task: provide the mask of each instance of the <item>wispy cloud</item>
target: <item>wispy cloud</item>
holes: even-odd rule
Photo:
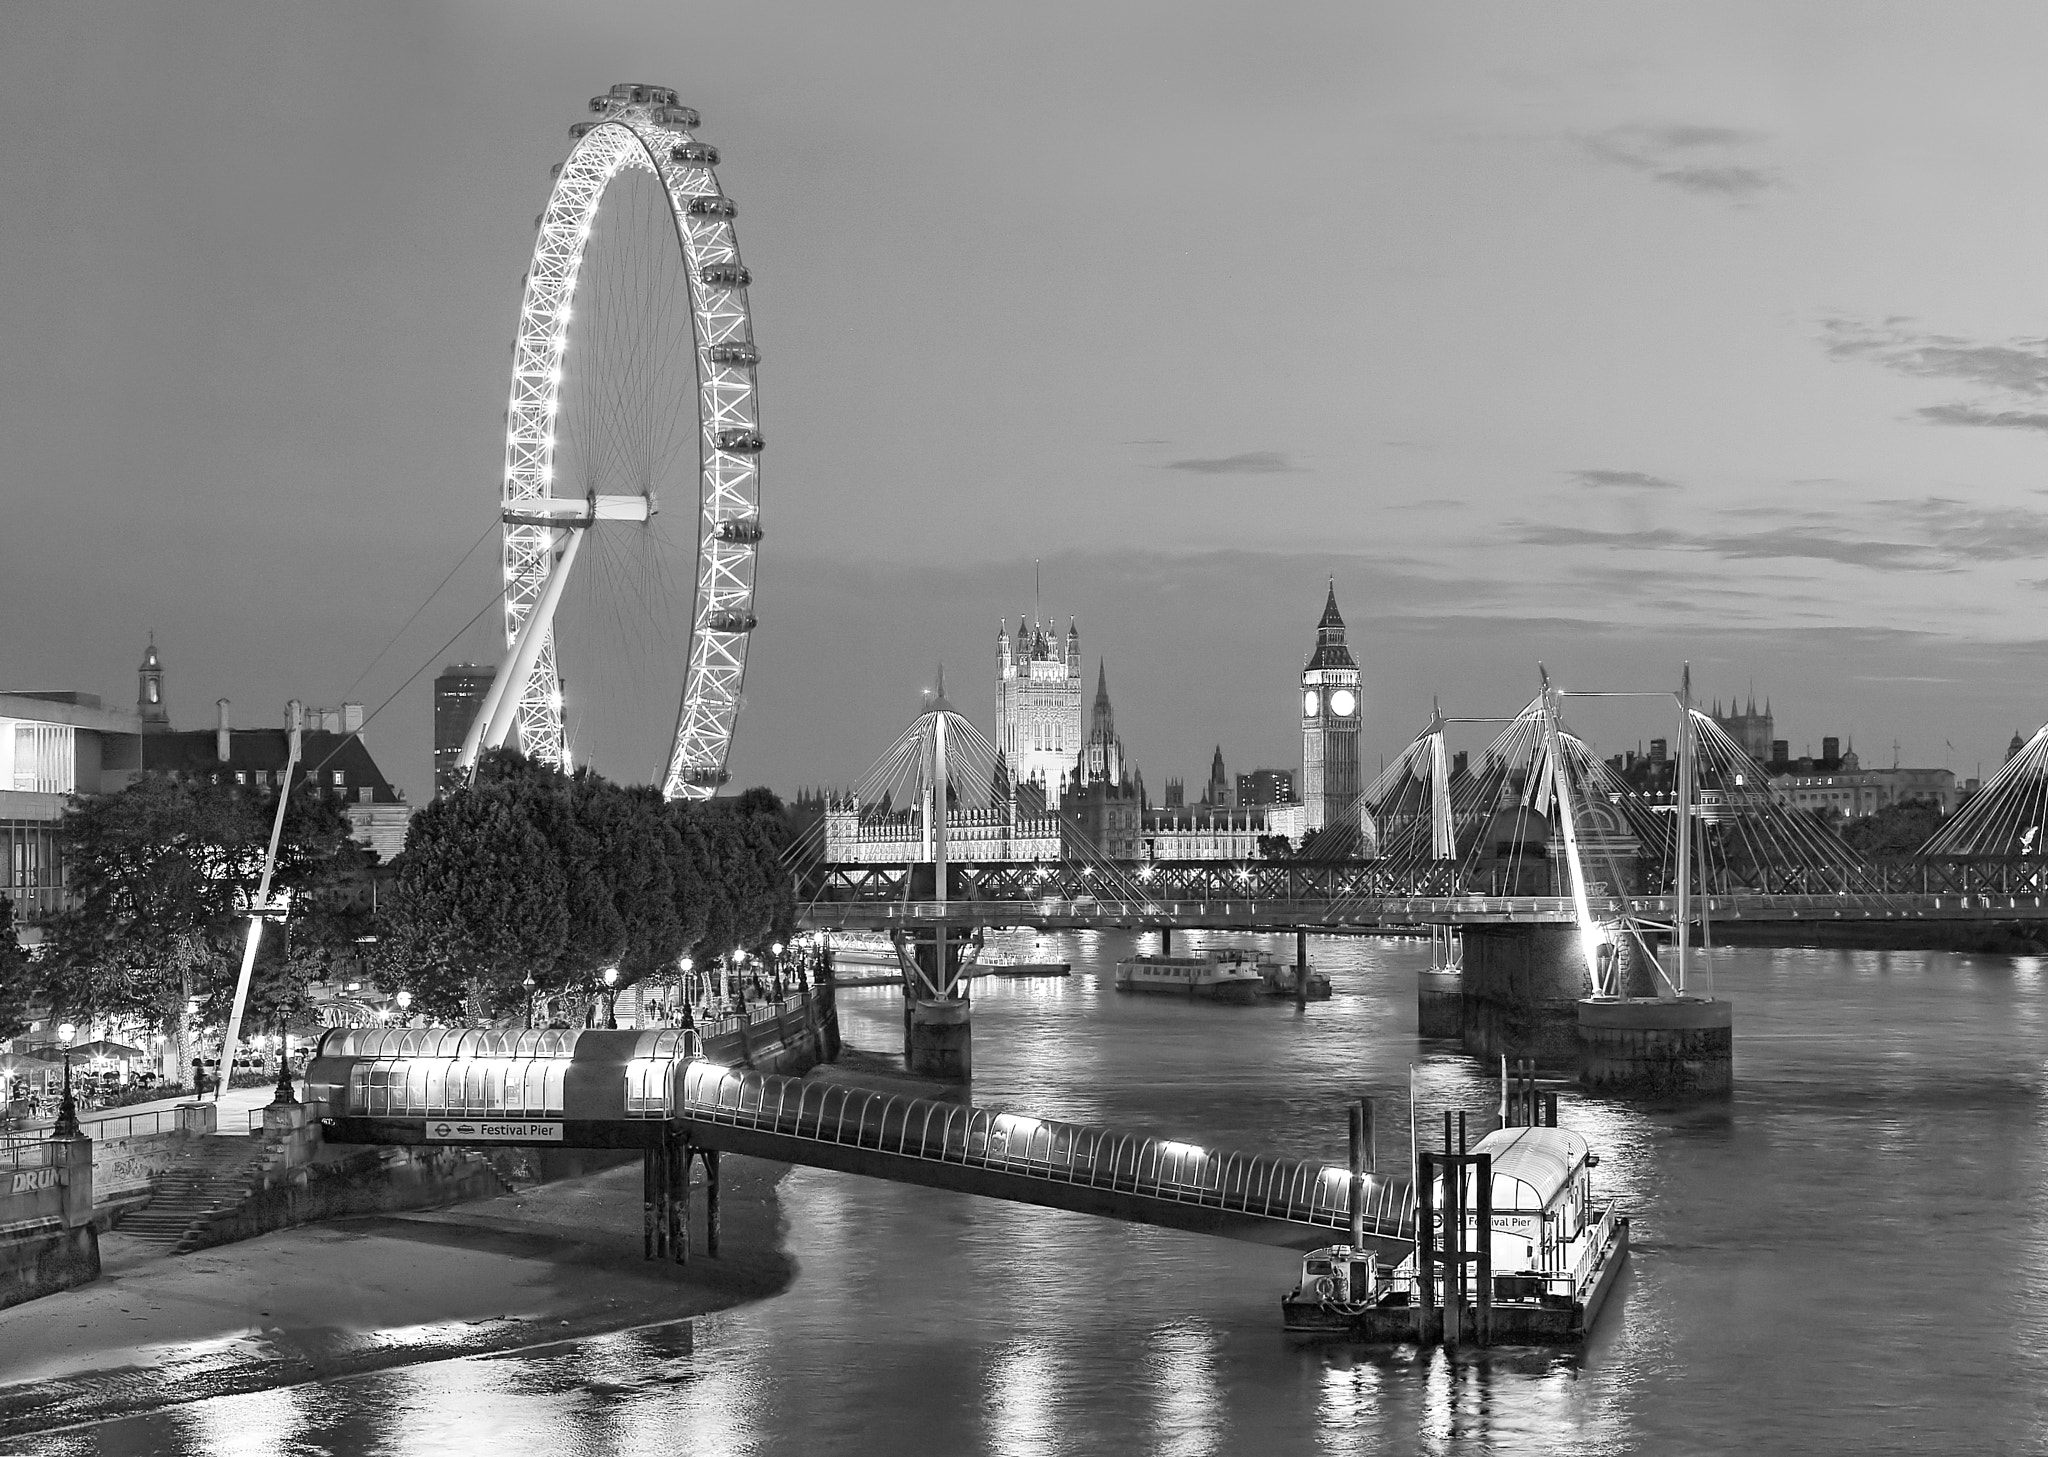
[[[1692,552],[1731,561],[1808,560],[1886,571],[1949,573],[1974,563],[2035,559],[2048,554],[2048,513],[2021,507],[1986,507],[1947,496],[1876,500],[1855,511],[1828,515],[1809,508],[1790,508],[1781,513],[1788,521],[1755,529],[1690,530],[1661,526],[1616,530],[1547,522],[1515,522],[1515,540],[1528,545],[1599,548],[1620,552]],[[1748,520],[1766,512],[1753,506],[1718,513],[1723,520]]]
[[[1582,486],[1597,488],[1623,488],[1669,490],[1680,489],[1677,482],[1644,472],[1604,469],[1585,469],[1569,472],[1570,477]]]
[[[1919,408],[1915,414],[1931,423],[1982,427],[2024,429],[2048,432],[2048,413],[2011,410],[1990,410],[1971,405],[1947,404]]]
[[[1822,321],[1822,344],[1834,359],[1870,362],[1899,373],[1921,378],[1950,379],[1995,391],[2024,403],[2048,399],[2048,337],[1986,342],[1913,330],[1908,319],[1892,317],[1874,325],[1837,317]],[[2048,412],[1979,402],[1952,402],[1920,407],[1913,414],[1929,424],[2048,432]]]
[[[1164,468],[1206,475],[1251,475],[1301,472],[1306,468],[1293,463],[1285,453],[1272,450],[1259,450],[1223,457],[1185,459],[1167,462]]]
[[[1823,322],[1823,346],[1833,358],[1866,360],[1901,373],[1928,378],[1949,378],[2031,397],[2048,397],[2048,338],[2021,339],[1992,343],[1973,341],[1956,336],[1921,332],[1906,328],[1907,320],[1895,317],[1874,325],[1833,317]],[[1944,423],[1985,423],[1973,420]]]
[[[1804,528],[1785,528],[1749,533],[1698,533],[1661,528],[1614,531],[1546,523],[1525,523],[1518,528],[1517,539],[1526,544],[1549,546],[1585,546],[1637,551],[1653,550],[1699,552],[1730,560],[1805,559],[1892,570],[1938,571],[1951,569],[1931,548],[1914,543],[1850,538]]]
[[[1629,124],[1579,138],[1581,149],[1597,160],[1638,172],[1696,195],[1713,196],[1744,202],[1781,184],[1777,171],[1743,159],[1741,153],[1765,140],[1763,134],[1727,127],[1682,124],[1672,125]]]

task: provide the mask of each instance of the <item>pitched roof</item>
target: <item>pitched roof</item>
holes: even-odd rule
[[[1317,644],[1307,666],[1313,668],[1356,667],[1356,662],[1345,641],[1345,625],[1337,607],[1334,594],[1334,578],[1331,578],[1326,605],[1317,628]]]
[[[229,758],[223,763],[217,755],[217,730],[184,730],[151,735],[143,739],[142,766],[145,772],[181,772],[200,776],[218,773],[281,771],[286,765],[289,749],[286,729],[230,729]],[[303,733],[298,775],[317,769],[329,785],[335,772],[342,773],[342,786],[350,790],[372,789],[372,803],[399,803],[400,798],[358,735],[306,729]]]

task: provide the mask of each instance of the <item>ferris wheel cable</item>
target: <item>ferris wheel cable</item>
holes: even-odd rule
[[[441,593],[476,552],[501,526],[495,517],[487,523],[482,533],[456,561],[449,571],[399,628],[386,642],[377,654],[350,685],[343,695],[344,701],[355,691],[402,636]]]

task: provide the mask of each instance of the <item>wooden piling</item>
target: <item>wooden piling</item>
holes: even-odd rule
[[[1295,997],[1297,1010],[1305,1010],[1307,1005],[1309,976],[1308,935],[1306,929],[1298,929],[1296,933],[1296,947],[1297,955]]]
[[[1481,1153],[1476,1158],[1475,1178],[1476,1188],[1476,1218],[1475,1243],[1477,1290],[1477,1344],[1485,1346],[1492,1344],[1492,1287],[1493,1273],[1491,1247],[1492,1206],[1491,1197],[1492,1157]]]
[[[713,1258],[718,1258],[720,1241],[719,1178],[719,1153],[715,1150],[703,1150],[702,1155],[706,1172],[706,1253]]]
[[[1365,1144],[1367,1136],[1366,1103],[1353,1105],[1349,1110],[1350,1139],[1349,1156],[1349,1206],[1350,1246],[1355,1258],[1364,1247],[1364,1178],[1366,1162]]]

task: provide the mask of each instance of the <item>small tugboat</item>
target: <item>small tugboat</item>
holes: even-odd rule
[[[1288,1332],[1345,1336],[1370,1343],[1396,1342],[1561,1345],[1582,1343],[1617,1282],[1629,1245],[1629,1220],[1593,1197],[1590,1170],[1598,1161],[1580,1135],[1557,1127],[1521,1126],[1490,1132],[1467,1156],[1425,1154],[1423,1247],[1395,1265],[1383,1264],[1372,1250],[1332,1244],[1306,1254],[1297,1288],[1281,1301]],[[1477,1177],[1482,1155],[1491,1167],[1490,1210],[1483,1226]],[[1443,1273],[1446,1269],[1469,1270],[1462,1282]],[[1444,1219],[1446,1191],[1457,1211]]]
[[[1260,957],[1258,968],[1267,995],[1288,998],[1297,998],[1301,966],[1287,965],[1268,957]],[[1329,977],[1311,964],[1306,969],[1307,981],[1306,1000],[1323,1000],[1332,996],[1332,987]]]
[[[1186,956],[1168,955],[1136,955],[1117,962],[1113,983],[1117,991],[1171,993],[1245,1005],[1256,1002],[1264,983],[1254,965],[1241,953],[1225,951]]]

